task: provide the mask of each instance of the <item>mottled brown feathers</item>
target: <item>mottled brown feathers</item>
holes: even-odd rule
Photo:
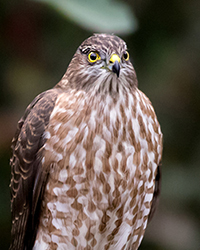
[[[17,131],[12,143],[11,174],[12,239],[10,250],[54,250],[58,249],[67,250],[137,250],[142,240],[148,221],[153,215],[160,188],[160,164],[162,153],[162,132],[150,100],[137,88],[137,79],[135,71],[130,61],[124,58],[127,48],[123,40],[113,35],[96,34],[83,42],[77,50],[61,81],[52,89],[39,95],[28,107],[24,115],[19,122]],[[90,52],[98,53],[98,60],[92,62],[87,59]],[[116,59],[114,63],[111,58],[114,53]]]
[[[13,155],[10,162],[11,166],[11,194],[12,198],[11,200],[12,222],[12,242],[10,248],[14,250],[23,249],[30,249],[34,243],[32,240],[37,231],[38,219],[40,208],[40,201],[44,187],[47,173],[43,173],[41,160],[42,154],[42,146],[44,145],[45,141],[43,134],[48,123],[49,117],[54,106],[58,91],[54,89],[43,93],[36,97],[32,103],[27,108],[24,116],[20,120],[18,124],[18,128],[15,136],[12,142],[12,147]]]

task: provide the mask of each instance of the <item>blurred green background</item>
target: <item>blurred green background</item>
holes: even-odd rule
[[[86,0],[70,0],[16,1],[8,1],[0,0],[0,158],[0,249],[8,249],[10,238],[10,194],[9,190],[10,174],[9,160],[11,152],[10,148],[11,140],[15,132],[17,122],[23,113],[26,107],[37,94],[55,85],[63,75],[72,57],[80,43],[94,32],[113,32],[121,37],[127,42],[134,66],[138,76],[139,88],[151,99],[161,125],[164,136],[164,151],[162,167],[162,190],[159,207],[153,220],[149,225],[143,241],[140,250],[200,250],[200,131],[199,127],[200,117],[200,0],[167,0],[129,0],[121,2],[113,0],[92,1]]]

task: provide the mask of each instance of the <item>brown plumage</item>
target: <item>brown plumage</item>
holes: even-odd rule
[[[32,249],[36,250],[59,249],[113,249],[117,250],[126,249],[134,250],[138,249],[144,234],[148,220],[152,216],[159,192],[160,174],[159,164],[161,160],[162,148],[162,134],[153,107],[148,99],[137,87],[137,78],[133,67],[130,61],[125,42],[114,35],[96,34],[83,42],[75,54],[65,74],[61,80],[54,88],[43,93],[36,97],[26,110],[25,114],[18,123],[18,128],[12,143],[13,155],[11,159],[11,183],[12,239],[10,250]]]

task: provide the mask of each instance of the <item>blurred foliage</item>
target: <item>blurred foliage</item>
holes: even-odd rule
[[[128,34],[127,30],[132,31],[136,28],[134,20],[132,29],[125,28],[125,32],[113,28],[112,33],[123,34],[122,38],[127,42],[132,60],[138,76],[139,88],[148,95],[154,106],[164,134],[164,152],[162,166],[162,190],[159,208],[148,228],[141,246],[139,250],[195,250],[200,248],[200,183],[200,132],[199,128],[200,118],[200,77],[199,73],[200,51],[200,1],[196,0],[187,1],[171,0],[166,1],[162,0],[128,0],[123,2],[122,13],[128,6],[129,12],[135,13],[139,26],[136,32]],[[101,20],[109,20],[114,15],[111,9],[116,10],[122,1],[93,1],[90,7],[84,8],[89,1],[83,1],[76,7],[77,13],[68,7],[69,13],[65,16],[44,4],[32,1],[2,1],[0,3],[0,85],[0,165],[0,249],[8,249],[10,237],[10,196],[9,192],[10,172],[9,161],[11,140],[15,132],[17,121],[23,113],[26,107],[37,94],[55,85],[63,75],[72,57],[80,43],[94,32],[107,32],[109,25],[112,21],[108,21],[107,28],[97,23],[93,15],[98,10]],[[103,9],[98,6],[99,2],[105,4],[109,2],[110,7]],[[51,1],[51,6],[58,8],[59,1]],[[79,0],[75,0],[73,5],[78,4]],[[118,13],[119,20],[115,24],[122,22]],[[90,25],[93,21],[96,26]],[[87,25],[90,16],[92,18]],[[86,14],[87,10],[91,15]]]
[[[68,18],[72,20],[79,25],[86,29],[86,27],[89,31],[102,32],[106,33],[107,32],[115,33],[126,34],[133,32],[137,26],[136,20],[133,15],[133,14],[127,4],[121,1],[101,0],[102,1],[94,0],[56,0],[58,1],[52,0],[34,0],[37,1],[46,3],[57,9],[61,13],[62,13]]]

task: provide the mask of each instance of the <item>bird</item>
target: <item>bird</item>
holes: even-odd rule
[[[18,124],[16,133],[12,141],[11,174],[10,188],[11,192],[11,218],[12,222],[10,250],[70,250],[74,249],[81,250],[136,250],[140,246],[148,223],[154,213],[160,192],[161,168],[163,137],[159,123],[153,107],[150,101],[143,92],[138,89],[138,83],[136,73],[131,61],[126,43],[120,38],[113,34],[94,34],[81,43],[74,55],[62,79],[52,88],[40,94],[30,103]]]

